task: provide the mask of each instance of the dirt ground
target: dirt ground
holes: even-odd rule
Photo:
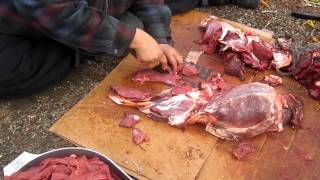
[[[112,58],[106,58],[101,62],[84,61],[79,67],[75,69],[62,81],[54,85],[43,91],[28,97],[22,98],[0,100],[0,166],[1,168],[12,160],[23,151],[27,151],[33,153],[40,153],[51,149],[72,146],[72,144],[53,134],[48,132],[48,128],[81,99],[89,93],[117,64],[119,60]],[[299,0],[269,0],[270,7],[252,10],[244,9],[234,6],[199,8],[199,10],[209,12],[217,16],[236,21],[255,28],[266,29],[274,32],[275,36],[286,35],[292,37],[297,44],[301,43],[304,39],[306,35],[306,29],[304,25],[305,20],[297,19],[290,16],[291,8],[295,8],[302,5]],[[0,180],[2,176],[0,173]]]

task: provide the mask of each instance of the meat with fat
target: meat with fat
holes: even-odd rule
[[[206,126],[206,131],[222,139],[230,140],[243,138],[247,139],[269,131],[282,131],[285,124],[295,127],[299,125],[303,117],[303,102],[298,98],[290,94],[278,95],[273,87],[262,83],[250,83],[238,86],[228,86],[220,76],[216,76],[210,81],[201,83],[201,87],[183,94],[173,95],[170,90],[166,90],[153,98],[149,101],[143,102],[133,102],[117,95],[108,95],[117,104],[137,107],[142,112],[152,119],[167,121],[170,125],[182,128],[189,124],[201,124]]]
[[[269,85],[275,87],[281,85],[283,82],[282,78],[278,76],[274,75],[269,75],[265,76],[261,82]]]
[[[139,116],[129,112],[126,112],[121,120],[119,124],[120,127],[131,128],[140,121],[140,117]]]
[[[251,32],[247,32],[245,33],[240,30],[233,27],[227,23],[219,21],[216,17],[210,17],[201,22],[200,28],[205,32],[202,39],[199,43],[201,48],[205,53],[209,53],[224,52],[225,66],[226,73],[235,76],[239,77],[240,79],[244,79],[244,68],[243,70],[244,65],[248,65],[258,70],[263,70],[273,68],[281,68],[289,66],[292,62],[293,58],[291,52],[289,51],[290,47],[290,42],[283,39],[279,38],[279,43],[282,49],[278,49],[272,44],[264,42],[260,37]],[[234,53],[238,53],[239,57],[235,57]],[[240,60],[243,64],[238,61]]]

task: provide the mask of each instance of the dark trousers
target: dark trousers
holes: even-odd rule
[[[76,54],[75,50],[45,37],[37,39],[30,38],[23,36],[11,35],[0,33],[0,97],[22,96],[29,95],[39,90],[43,89],[49,85],[60,80],[74,67]],[[127,12],[118,18],[124,22],[129,24],[130,26],[143,28],[142,22],[135,16],[131,13]]]

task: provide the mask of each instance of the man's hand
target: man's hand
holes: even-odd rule
[[[182,67],[183,63],[183,59],[179,52],[174,48],[167,44],[160,44],[160,47],[162,51],[166,57],[167,61],[171,66],[174,72],[179,72]]]
[[[168,68],[168,64],[167,59],[164,53],[154,38],[153,38],[148,34],[140,29],[137,28],[136,31],[134,38],[131,44],[130,43],[130,48],[134,49],[136,54],[136,58],[142,63],[148,66],[153,65],[154,65],[160,62],[162,64],[162,68],[165,70],[169,69]]]

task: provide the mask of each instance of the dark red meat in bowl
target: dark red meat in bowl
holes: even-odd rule
[[[110,159],[102,154],[98,152],[92,150],[81,148],[72,147],[70,148],[63,148],[54,150],[44,153],[40,155],[23,166],[16,172],[10,176],[5,176],[4,180],[31,179],[46,179],[51,180],[60,179],[95,180],[129,180],[133,179],[128,175],[117,165]]]

